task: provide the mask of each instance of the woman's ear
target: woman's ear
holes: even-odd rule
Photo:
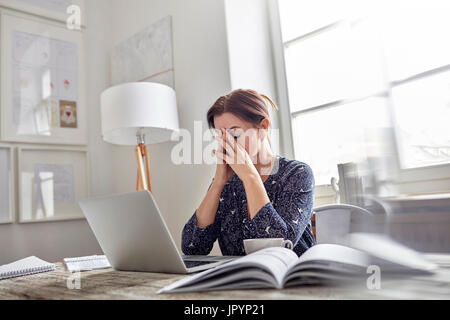
[[[267,130],[269,127],[270,123],[269,119],[265,118],[266,119],[261,120],[260,125],[259,124],[260,128],[265,129]]]
[[[269,128],[270,122],[266,117],[265,119],[261,120],[260,125],[259,123],[258,136],[261,139],[265,137],[266,137],[268,128]]]

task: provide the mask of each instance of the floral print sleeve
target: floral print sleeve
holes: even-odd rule
[[[219,204],[217,212],[215,218],[214,222],[208,226],[201,228],[197,226],[196,211],[194,213],[185,225],[182,232],[182,250],[184,254],[189,255],[207,255],[211,250],[215,241],[216,241],[218,237],[219,228],[219,215],[223,206],[222,205],[223,199],[222,195],[223,195],[225,191],[225,187],[219,200]],[[208,191],[211,186],[212,182],[208,188]]]

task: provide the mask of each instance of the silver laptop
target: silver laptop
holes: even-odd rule
[[[237,258],[229,256],[182,256],[178,250],[162,216],[153,196],[148,190],[127,193],[86,199],[78,202],[103,251],[113,268],[118,270],[171,273],[185,274],[205,270],[227,262]]]

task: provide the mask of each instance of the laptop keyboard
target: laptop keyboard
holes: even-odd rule
[[[187,268],[190,268],[202,265],[214,263],[216,261],[193,261],[185,260],[184,263]]]

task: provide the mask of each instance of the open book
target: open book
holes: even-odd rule
[[[299,257],[291,250],[281,247],[275,247],[263,249],[211,269],[184,278],[161,289],[156,293],[184,292],[260,288],[283,288],[301,285],[354,280],[368,277],[368,267],[375,262],[382,265],[382,271],[390,268],[383,269],[384,266],[396,266],[392,270],[404,272],[408,271],[430,273],[437,266],[402,248],[395,248],[397,253],[405,251],[409,259],[402,263],[402,261],[389,262],[385,257],[376,257],[365,251],[337,244],[316,244]],[[359,242],[366,237],[362,236],[357,238]]]

